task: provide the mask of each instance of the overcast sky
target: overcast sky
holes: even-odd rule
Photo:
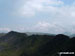
[[[16,31],[25,32],[40,32],[49,33],[53,33],[55,34],[68,32],[73,33],[75,33],[75,0],[0,0],[0,32],[7,32],[12,30]]]

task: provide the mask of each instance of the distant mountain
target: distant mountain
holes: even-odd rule
[[[10,32],[5,35],[0,37],[0,56],[59,56],[58,53],[59,52],[63,51],[61,52],[65,51],[63,52],[67,51],[71,51],[75,52],[75,43],[74,45],[75,41],[75,37],[71,38],[68,36],[61,34],[56,35],[48,34],[33,34],[29,35],[25,33],[21,33],[13,31]]]
[[[5,35],[7,33],[0,33],[0,37]]]
[[[75,34],[71,34],[70,37],[75,37]]]
[[[54,34],[45,33],[35,32],[26,32],[26,34],[30,36],[31,35],[56,35]]]

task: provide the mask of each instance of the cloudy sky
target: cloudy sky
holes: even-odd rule
[[[12,30],[16,31],[25,32],[37,32],[52,33],[56,34],[61,33],[67,33],[65,32],[70,33],[68,32],[73,33],[75,33],[75,0],[0,0],[0,32],[7,32]]]

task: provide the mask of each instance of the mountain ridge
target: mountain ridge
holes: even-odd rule
[[[63,51],[61,52],[66,51],[71,51],[75,52],[75,46],[74,41],[75,43],[75,37],[72,37],[72,38],[68,36],[63,34],[53,35],[48,35],[44,34],[46,35],[43,35],[39,34],[41,35],[36,34],[28,35],[26,33],[22,33],[13,31],[8,32],[6,35],[0,37],[0,56],[58,56],[58,54],[56,53]]]

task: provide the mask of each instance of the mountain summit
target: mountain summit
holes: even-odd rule
[[[37,35],[32,34],[34,35],[29,35],[29,36],[25,33],[21,33],[13,31],[8,32],[6,35],[5,35],[1,37],[0,38],[0,56],[58,56],[58,52],[59,52],[63,51],[61,52],[65,51],[63,52],[71,51],[75,52],[75,46],[74,41],[75,43],[75,37],[71,38],[68,36],[61,34],[55,35],[57,36],[53,35],[41,35],[35,34]]]

